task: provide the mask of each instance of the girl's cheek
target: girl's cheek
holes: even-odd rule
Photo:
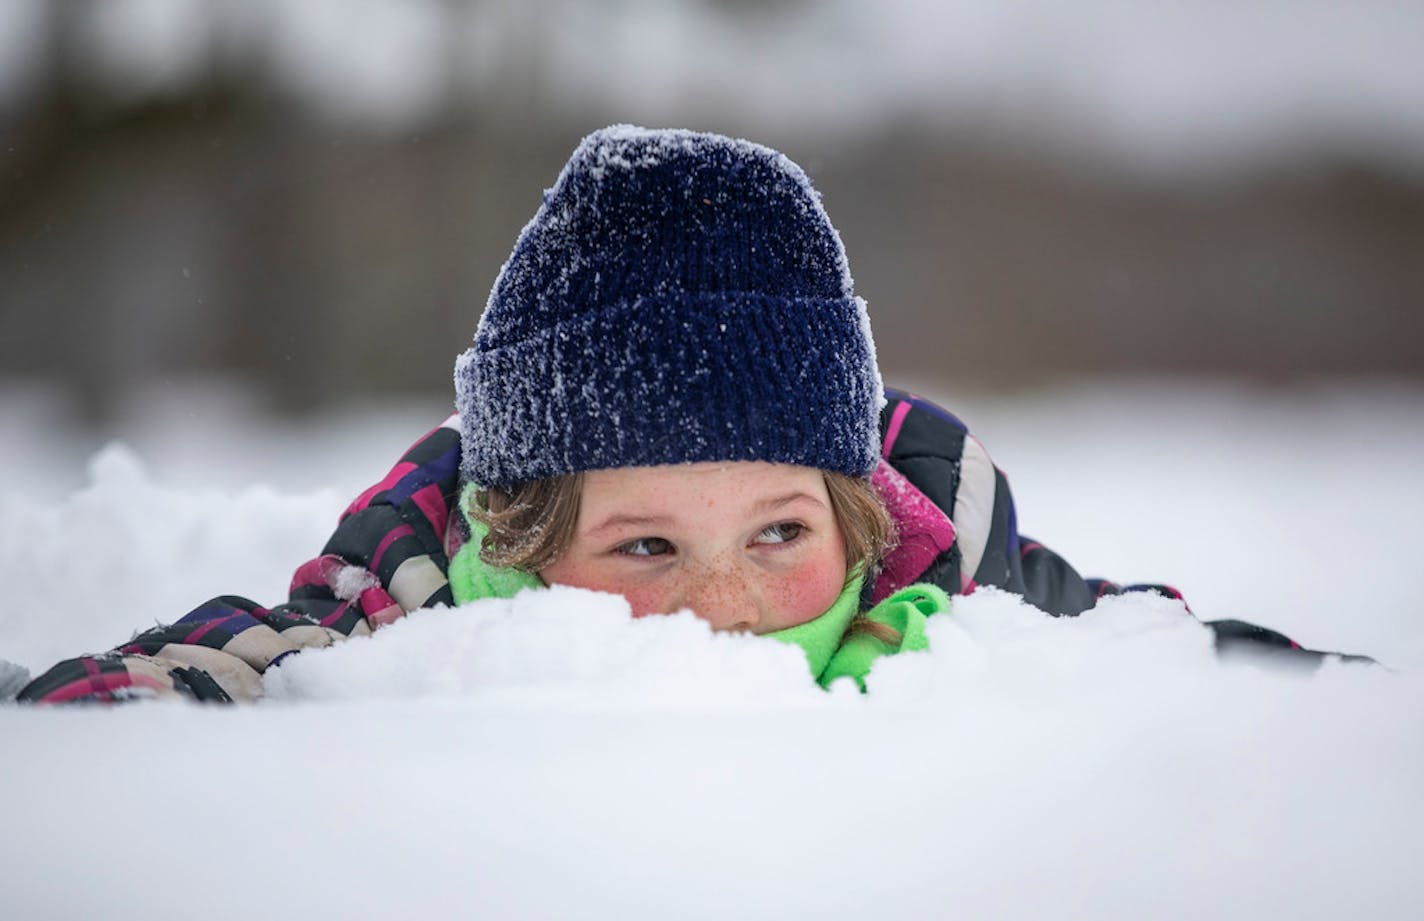
[[[669,613],[669,607],[662,591],[644,586],[636,587],[628,586],[609,590],[623,595],[629,603],[633,617],[637,618],[653,614]]]
[[[605,571],[596,565],[580,565],[565,558],[541,571],[540,576],[545,583],[551,585],[555,584],[621,595],[628,600],[634,617],[666,612],[665,592],[661,588],[644,584],[635,584]]]
[[[843,558],[838,555],[805,562],[777,579],[777,583],[771,587],[772,600],[778,615],[776,624],[770,625],[771,629],[783,629],[813,620],[827,611],[843,591],[846,576]]]
[[[801,624],[816,618],[828,610],[844,589],[845,571],[843,552],[837,545],[782,573],[769,577],[762,584],[762,597],[768,608],[755,632],[767,632]],[[634,617],[668,613],[676,606],[669,586],[660,582],[640,582],[620,577],[594,564],[579,562],[564,558],[539,573],[547,584],[559,584],[622,595],[627,599]],[[743,602],[753,604],[748,596]]]

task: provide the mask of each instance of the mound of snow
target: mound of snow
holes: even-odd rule
[[[133,449],[115,442],[102,450],[90,461],[89,484],[54,504],[42,493],[0,492],[0,581],[7,595],[0,617],[0,655],[38,673],[62,658],[112,648],[149,625],[173,621],[206,599],[221,594],[241,594],[269,604],[285,598],[293,569],[317,552],[335,524],[343,504],[333,490],[291,496],[260,485],[229,493],[211,489],[184,491],[155,483]]]
[[[273,700],[395,699],[429,697],[465,697],[490,705],[578,710],[593,707],[637,710],[815,705],[825,695],[810,679],[804,655],[798,648],[753,636],[716,634],[691,612],[633,620],[625,598],[565,586],[524,592],[512,600],[486,600],[460,606],[417,611],[377,633],[293,657],[265,676],[266,695]]]
[[[810,684],[799,651],[763,638],[716,636],[688,615],[630,620],[620,599],[566,589],[415,614],[373,636],[294,657],[268,676],[269,702],[229,709],[165,703],[96,710],[0,709],[0,730],[7,742],[0,861],[8,870],[0,905],[16,917],[83,916],[209,918],[379,916],[820,918],[1035,917],[1413,917],[1424,904],[1413,863],[1423,841],[1424,684],[1379,668],[1330,665],[1311,675],[1215,662],[1208,633],[1163,599],[1116,599],[1073,621],[1044,618],[1005,593],[977,593],[930,627],[931,651],[885,659],[870,676],[871,694],[823,693]],[[94,829],[138,827],[138,838],[88,858],[80,841]],[[241,864],[242,890],[201,869]]]

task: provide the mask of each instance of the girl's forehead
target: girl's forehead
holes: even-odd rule
[[[654,503],[661,499],[685,497],[689,494],[717,498],[756,500],[769,493],[805,491],[816,498],[825,499],[826,493],[822,472],[814,468],[757,461],[732,461],[605,469],[584,473],[582,501],[587,504],[603,501],[634,501]]]

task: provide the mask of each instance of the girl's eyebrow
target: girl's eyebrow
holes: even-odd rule
[[[825,503],[810,493],[803,491],[796,491],[777,497],[768,497],[757,502],[754,507],[754,512],[759,514],[774,510],[800,500],[808,500],[824,508]]]
[[[675,520],[671,517],[654,515],[650,516],[615,513],[595,526],[586,533],[593,534],[619,527],[660,527],[669,525]]]

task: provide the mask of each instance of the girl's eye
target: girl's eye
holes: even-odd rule
[[[795,539],[804,530],[804,526],[795,522],[781,522],[769,526],[762,530],[757,536],[755,543],[772,544],[786,543]]]
[[[617,552],[625,555],[636,556],[658,556],[668,554],[673,551],[673,545],[664,538],[650,537],[636,539],[623,544],[616,548]]]

